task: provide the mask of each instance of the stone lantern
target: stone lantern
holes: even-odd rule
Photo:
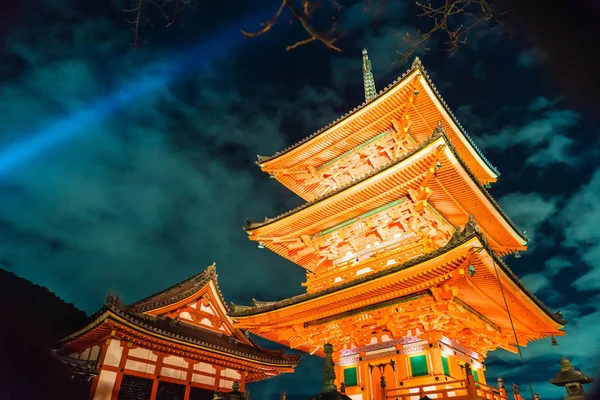
[[[351,400],[351,398],[339,392],[336,387],[334,383],[336,376],[335,374],[334,363],[332,359],[333,347],[330,343],[324,344],[325,360],[324,383],[324,391],[320,393],[309,398],[309,400]]]
[[[557,386],[565,386],[568,395],[563,398],[566,400],[580,400],[587,399],[583,389],[583,385],[593,382],[595,380],[587,376],[580,371],[574,369],[569,360],[563,357],[560,362],[561,368],[560,372],[558,372],[554,378],[549,379],[550,383]]]

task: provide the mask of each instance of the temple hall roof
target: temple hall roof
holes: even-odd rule
[[[124,305],[118,296],[109,295],[103,307],[93,315],[89,324],[61,341],[61,347],[68,347],[80,342],[92,342],[108,334],[120,326],[127,332],[133,331],[137,335],[157,337],[165,342],[175,345],[182,345],[201,350],[223,354],[248,361],[284,367],[299,364],[299,355],[289,355],[282,351],[271,351],[260,347],[250,340],[238,329],[234,328],[231,335],[179,318],[171,318],[166,315],[153,315],[147,311],[170,305],[187,300],[196,301],[194,296],[213,283],[218,292],[222,305],[226,307],[216,282],[216,266],[213,264],[205,270],[169,288],[130,305]]]
[[[199,347],[205,350],[220,352],[243,358],[271,364],[296,365],[299,361],[299,355],[289,355],[279,351],[270,351],[251,344],[244,343],[230,336],[174,319],[160,316],[158,317],[129,311],[124,309],[117,303],[107,303],[95,314],[93,322],[81,330],[64,339],[61,344],[65,345],[82,337],[88,333],[101,326],[103,322],[110,320],[124,324],[142,333],[158,335],[165,340],[173,340],[181,343],[182,341],[193,347]]]
[[[216,264],[214,263],[205,270],[191,277],[168,288],[134,303],[127,307],[134,312],[144,312],[150,310],[155,309],[175,303],[193,295],[201,289],[212,280],[217,287],[218,292],[224,305],[227,307],[221,292],[218,287],[216,268]]]

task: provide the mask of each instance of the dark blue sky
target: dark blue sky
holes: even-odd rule
[[[403,33],[415,29],[413,2],[392,1],[376,25],[362,3],[346,6],[340,26],[348,35],[338,43],[344,50],[340,55],[314,43],[286,53],[285,47],[302,37],[302,29],[282,23],[267,36],[244,41],[238,29],[251,30],[277,10],[278,1],[224,1],[201,4],[181,15],[184,26],[144,28],[141,37],[149,43],[135,49],[128,45],[131,37],[118,3],[41,0],[15,7],[3,25],[0,65],[0,258],[2,267],[45,287],[91,314],[101,305],[110,288],[129,303],[178,282],[217,262],[221,287],[227,300],[244,304],[252,299],[277,300],[302,292],[303,270],[249,241],[241,228],[246,220],[274,216],[301,203],[300,199],[260,172],[255,164],[256,154],[269,155],[290,145],[358,105],[363,100],[360,48],[368,48],[378,88],[383,88],[409,67],[397,59]],[[490,191],[519,226],[532,238],[530,251],[519,259],[507,258],[508,264],[544,302],[563,313],[569,324],[558,348],[545,341],[530,345],[523,351],[534,390],[544,398],[561,398],[563,394],[546,382],[558,369],[558,361],[564,354],[588,374],[597,373],[600,348],[595,333],[600,331],[600,177],[598,166],[598,120],[590,105],[594,99],[560,71],[553,48],[544,43],[484,31],[482,27],[478,41],[471,41],[452,58],[434,49],[420,55],[440,92],[479,146],[503,175]],[[267,381],[250,387],[255,399],[272,399],[284,387],[292,400],[304,398],[321,389],[321,361],[307,356],[295,374]],[[503,376],[507,384],[517,382],[526,393],[526,382],[517,357],[500,350],[488,358],[488,380]],[[585,77],[590,67],[580,63],[580,74]]]

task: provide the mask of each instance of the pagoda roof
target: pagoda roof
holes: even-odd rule
[[[140,333],[185,346],[232,357],[267,365],[294,366],[299,363],[299,355],[289,355],[279,351],[269,351],[252,344],[244,343],[228,335],[219,333],[175,319],[132,312],[125,309],[117,303],[105,304],[94,316],[92,322],[82,329],[74,333],[61,341],[63,347],[75,341],[84,340],[86,336],[94,336],[92,332],[109,321],[124,325]]]
[[[477,180],[448,137],[442,127],[438,126],[430,137],[405,156],[391,161],[374,170],[323,196],[315,199],[273,218],[267,218],[262,222],[255,222],[247,221],[245,228],[249,234],[255,235],[257,230],[266,230],[270,236],[278,228],[270,228],[276,223],[282,223],[286,218],[302,213],[304,224],[309,224],[306,215],[323,203],[328,202],[343,201],[342,193],[352,190],[354,194],[360,190],[366,191],[369,187],[367,181],[374,179],[378,175],[384,175],[394,170],[411,163],[426,162],[422,159],[427,158],[428,163],[433,156],[433,146],[444,145],[452,158],[450,164],[461,168],[475,186],[476,190],[481,193],[491,208],[498,213],[501,222],[505,223],[512,236],[519,241],[520,247],[514,246],[516,250],[523,249],[527,241],[525,234],[514,224],[482,184]],[[443,207],[439,207],[436,203],[445,206],[455,199],[442,193],[436,194],[435,190],[429,202],[451,222],[453,222],[444,211]],[[492,213],[487,216],[486,221],[481,221],[485,231],[488,225],[495,217]],[[477,206],[478,201],[470,201],[465,209],[474,211]],[[376,204],[373,208],[377,207],[398,198],[398,196]],[[325,220],[327,214],[332,212],[326,210],[319,214],[321,220]],[[328,225],[319,227],[325,229],[342,221],[335,220]],[[357,216],[360,212],[355,214],[347,214],[347,219]],[[347,210],[351,207],[345,202],[342,209]],[[418,187],[420,181],[415,181],[413,186]],[[288,235],[290,229],[286,229],[283,234]],[[455,181],[455,177],[448,177],[449,180]],[[439,192],[445,192],[444,186]],[[468,211],[471,215],[476,213]],[[423,156],[428,151],[429,155]]]
[[[389,313],[391,308],[400,306],[406,310],[402,313],[408,320],[392,326],[408,326],[410,321],[418,317],[421,307],[430,307],[444,313],[444,307],[454,307],[447,317],[461,319],[460,315],[468,316],[477,332],[468,334],[490,336],[486,346],[493,343],[515,353],[513,327],[522,346],[545,337],[564,335],[562,329],[566,323],[560,313],[554,313],[545,305],[523,284],[490,246],[472,219],[462,231],[456,233],[446,246],[420,257],[363,274],[332,287],[278,301],[245,306],[232,305],[231,316],[237,326],[270,340],[309,352],[322,344],[319,340],[337,340],[339,326],[349,324],[353,319],[365,317],[379,311]],[[453,294],[449,298],[445,291],[451,289]],[[402,333],[396,333],[393,339],[401,338]],[[442,335],[454,334],[449,332]]]
[[[343,138],[347,138],[349,134],[339,132],[344,126],[354,119],[376,107],[401,90],[419,72],[423,78],[424,89],[433,102],[438,104],[449,117],[443,124],[452,130],[452,139],[456,141],[455,145],[459,147],[461,152],[469,153],[469,164],[473,164],[471,159],[481,166],[478,170],[478,176],[483,173],[489,178],[481,180],[494,181],[500,175],[499,171],[490,163],[460,123],[440,94],[433,83],[429,75],[418,57],[417,57],[410,68],[403,74],[379,93],[377,98],[369,102],[365,102],[314,133],[291,146],[270,156],[258,156],[258,163],[263,169],[278,168],[287,168],[300,163],[307,159],[314,153],[323,150],[323,145],[316,145],[313,150],[307,150],[312,143],[321,139],[328,143],[324,146],[330,146]],[[330,149],[330,159],[336,158],[348,149]],[[305,152],[286,162],[281,161],[285,156],[295,152],[300,153],[303,148]],[[332,140],[325,140],[329,135]]]
[[[219,288],[217,279],[216,264],[214,263],[203,271],[189,278],[170,287],[127,306],[132,312],[146,312],[168,306],[189,298],[205,287],[211,280],[215,283],[220,300],[228,311],[227,305]]]
[[[244,306],[232,304],[230,316],[234,318],[261,314],[306,302],[336,293],[394,274],[400,271],[406,270],[433,259],[458,247],[475,238],[480,242],[488,254],[492,256],[495,263],[499,266],[501,271],[541,310],[556,323],[562,325],[567,324],[559,314],[551,311],[534,293],[529,290],[489,245],[487,240],[483,235],[475,222],[471,220],[462,231],[457,231],[450,241],[444,246],[427,254],[417,257],[406,262],[394,265],[369,274],[365,274],[353,280],[315,292],[306,293],[278,301],[256,303],[252,306]]]

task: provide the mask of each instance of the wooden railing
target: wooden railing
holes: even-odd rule
[[[386,389],[386,399],[409,400],[418,400],[425,395],[432,399],[446,399],[450,398],[457,399],[467,399],[468,397],[467,381],[464,380],[439,383],[418,385],[416,386],[401,387],[394,389]]]
[[[390,400],[418,400],[425,396],[431,399],[441,399],[464,400],[478,399],[499,400],[508,400],[506,396],[500,390],[477,382],[475,386],[475,391],[470,391],[468,385],[468,380],[455,380],[450,382],[434,383],[391,389],[386,389],[385,399]]]
[[[507,396],[503,394],[500,390],[481,383],[476,383],[476,387],[477,395],[481,398],[492,400],[507,400]]]

